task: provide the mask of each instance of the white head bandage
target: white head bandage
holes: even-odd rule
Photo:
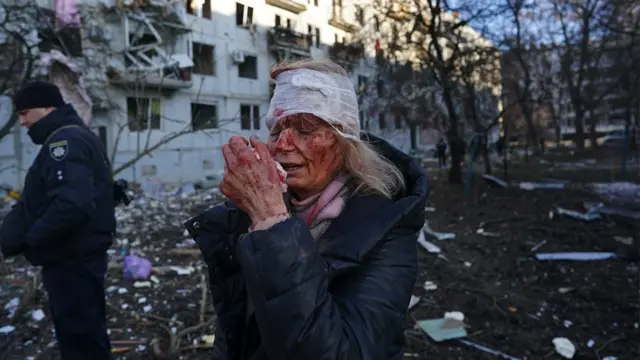
[[[291,115],[305,113],[311,114],[325,121],[334,127],[339,126],[341,130],[336,129],[341,136],[348,139],[360,140],[360,124],[358,114],[358,102],[354,87],[350,79],[346,76],[325,73],[307,69],[296,69],[282,72],[275,78],[275,91],[270,103],[270,107],[266,119],[267,128],[271,130],[281,119]]]

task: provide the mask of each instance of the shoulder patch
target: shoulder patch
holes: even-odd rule
[[[67,140],[63,140],[59,141],[53,142],[49,144],[49,152],[52,159],[56,161],[60,161],[64,159],[66,156],[68,152],[68,144]]]

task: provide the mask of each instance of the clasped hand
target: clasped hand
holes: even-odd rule
[[[228,143],[222,146],[222,153],[225,161],[224,176],[220,184],[220,191],[231,200],[243,211],[248,214],[254,224],[269,218],[287,213],[287,209],[282,196],[279,175],[275,161],[266,145],[253,137],[250,138],[250,143],[253,148],[248,147],[249,143],[245,138],[238,136],[232,136]]]

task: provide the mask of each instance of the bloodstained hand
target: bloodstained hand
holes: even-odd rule
[[[255,224],[271,217],[287,214],[287,209],[282,196],[280,175],[273,158],[265,144],[253,137],[249,140],[253,148],[249,147],[246,139],[238,136],[232,136],[228,143],[222,146],[222,151],[225,162],[225,170],[223,179],[220,184],[220,191],[235,203],[243,211],[247,213]]]

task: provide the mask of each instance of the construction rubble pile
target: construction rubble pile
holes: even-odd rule
[[[214,315],[199,250],[182,226],[183,222],[200,211],[223,200],[218,189],[201,190],[198,186],[189,185],[170,191],[164,190],[161,183],[147,184],[130,205],[118,207],[116,213],[118,224],[116,239],[109,252],[110,260],[106,286],[108,325],[115,356],[130,358],[153,352],[158,356],[164,356],[190,348],[199,353],[207,353],[198,349],[211,347]],[[0,354],[7,352],[18,358],[47,359],[55,353],[55,338],[43,290],[40,285],[38,272],[22,259],[7,259],[6,274],[0,278]]]

